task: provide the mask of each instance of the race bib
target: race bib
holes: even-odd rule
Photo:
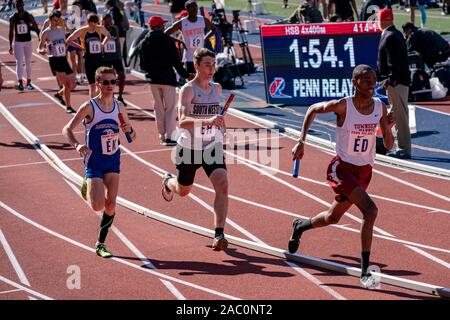
[[[63,43],[58,43],[54,45],[53,48],[55,56],[59,57],[66,56],[66,45]]]
[[[217,128],[213,125],[208,125],[210,126],[202,126],[201,129],[201,134],[202,140],[204,140],[209,141],[214,139],[215,137]]]
[[[104,133],[101,137],[102,149],[102,154],[107,155],[112,155],[116,153],[119,147],[119,134],[110,132],[105,134]]]
[[[195,49],[201,46],[202,44],[202,40],[203,40],[201,36],[199,36],[201,35],[190,38],[189,45],[191,49]]]
[[[21,23],[17,25],[17,34],[27,34],[28,32],[28,25],[24,23]]]
[[[111,40],[109,41],[107,41],[104,47],[104,52],[107,53],[115,53],[116,51],[116,45],[115,41]]]
[[[348,150],[346,151],[350,154],[360,156],[366,155],[368,151],[371,150],[374,139],[370,136],[354,134],[351,134],[349,138]]]
[[[89,43],[89,53],[92,54],[100,54],[101,52],[101,42],[98,40],[90,40]]]

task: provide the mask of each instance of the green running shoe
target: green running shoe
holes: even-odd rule
[[[81,190],[81,195],[83,198],[83,199],[87,201],[87,181],[86,177],[83,177],[82,188],[81,186],[80,192]]]
[[[102,243],[97,245],[96,250],[97,255],[103,258],[108,258],[112,257],[113,254],[109,251],[107,249],[105,245],[105,244]]]

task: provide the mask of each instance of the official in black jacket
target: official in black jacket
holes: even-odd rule
[[[389,101],[393,109],[396,119],[396,126],[398,143],[398,147],[395,152],[388,154],[399,158],[408,159],[411,157],[411,138],[409,126],[408,107],[408,94],[410,82],[410,74],[406,43],[402,33],[396,29],[393,23],[394,16],[392,10],[388,8],[384,8],[379,11],[379,23],[380,27],[383,31],[381,37],[378,50],[378,59],[377,63],[378,67],[377,73],[378,79],[383,87],[386,88]]]
[[[144,39],[139,51],[141,69],[145,71],[150,84],[154,100],[154,107],[160,142],[163,145],[174,145],[177,143],[173,139],[176,127],[176,118],[177,114],[176,107],[176,91],[177,81],[174,67],[179,75],[184,78],[190,78],[189,73],[184,69],[173,39],[164,33],[164,28],[167,21],[158,16],[152,16],[148,22],[151,31]]]
[[[447,61],[450,55],[450,45],[445,39],[433,30],[425,29],[419,29],[410,22],[406,22],[402,27],[407,39],[407,44],[408,52],[415,51],[419,52],[424,62],[431,69],[436,63]]]

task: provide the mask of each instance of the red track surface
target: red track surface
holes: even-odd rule
[[[29,283],[29,288],[55,299],[173,299],[177,297],[162,280],[170,282],[180,294],[188,299],[212,299],[227,298],[219,293],[244,299],[334,299],[339,295],[347,299],[414,299],[433,298],[427,295],[383,284],[380,290],[370,291],[360,288],[356,278],[302,265],[302,269],[322,283],[313,282],[280,259],[231,245],[225,252],[212,252],[210,239],[152,220],[119,206],[114,226],[138,249],[133,251],[111,230],[107,240],[117,259],[104,260],[87,250],[95,244],[99,219],[67,183],[9,123],[5,118],[0,117],[0,201],[34,222],[72,240],[64,240],[21,219],[0,206],[0,227]],[[397,238],[448,250],[444,252],[424,248],[420,254],[400,243],[374,237],[372,260],[384,273],[450,288],[449,253],[449,201],[390,179],[395,177],[449,198],[448,181],[375,165],[375,169],[387,173],[389,178],[375,172],[369,190],[371,194],[412,203],[407,205],[375,198],[380,212],[375,226]],[[324,205],[292,188],[299,188],[324,201],[331,202],[334,195],[329,187],[278,174],[274,177],[290,184],[285,185],[242,164],[228,164],[231,195],[298,215],[311,216],[324,209]],[[3,89],[0,95],[1,101],[20,122],[36,135],[75,171],[82,175],[82,161],[60,134],[62,127],[70,118],[59,105],[39,91],[19,93],[12,89]],[[123,152],[120,196],[153,210],[211,229],[213,220],[211,212],[191,198],[176,198],[169,204],[160,195],[161,178],[147,166]],[[231,199],[228,218],[270,246],[285,248],[290,234],[293,216]],[[359,233],[333,227],[307,232],[302,239],[301,252],[308,255],[359,267]],[[170,160],[170,149],[159,146],[155,123],[151,117],[129,104],[128,112],[139,137],[135,143],[123,145],[141,158],[165,170],[174,172],[174,166]],[[324,183],[326,168],[331,156],[314,147],[308,147],[301,168],[301,176]],[[126,100],[148,111],[153,111],[149,86],[129,75]],[[286,172],[291,170],[290,150],[294,141],[273,133],[271,137],[279,138],[279,149],[274,143],[271,151],[280,153],[279,169]],[[12,265],[4,249],[0,248],[0,275],[28,287]],[[0,299],[26,299],[33,295],[23,291],[3,292],[16,289],[0,280]],[[81,289],[67,289],[68,266],[79,266],[81,273]],[[51,76],[48,64],[33,56],[33,79]],[[253,124],[228,114],[227,128],[258,128]],[[37,86],[52,97],[56,85],[54,80],[34,80]],[[87,99],[87,87],[78,87],[72,99],[75,108]],[[194,186],[193,194],[208,204],[212,203],[214,194]],[[6,63],[14,60],[7,53],[7,41],[0,39],[0,61]],[[339,224],[358,230],[360,223],[345,216]],[[249,238],[228,223],[225,233],[243,238]],[[203,171],[197,173],[197,183],[212,188]],[[3,75],[6,81],[15,81],[15,74],[3,66]],[[144,268],[139,258],[150,260],[155,269]],[[351,208],[350,213],[357,217],[362,217],[356,208]],[[16,106],[25,103],[36,103],[31,107]],[[1,26],[1,35],[6,37],[6,28]],[[448,212],[431,212],[431,207]]]

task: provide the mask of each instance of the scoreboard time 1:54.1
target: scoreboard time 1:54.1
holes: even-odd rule
[[[264,68],[266,96],[267,103],[295,105],[307,105],[322,101],[339,98],[353,94],[353,86],[351,81],[352,71],[355,66],[361,64],[367,64],[376,69],[378,49],[381,31],[375,22],[350,22],[348,23],[298,24],[282,25],[267,25],[261,26],[261,38]]]

